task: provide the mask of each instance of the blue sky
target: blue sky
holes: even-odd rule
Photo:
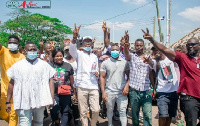
[[[155,2],[152,0],[51,0],[51,9],[27,9],[33,13],[40,13],[52,17],[59,18],[66,25],[67,25],[73,29],[76,21],[77,25],[82,24],[80,35],[83,36],[89,35],[97,38],[97,41],[103,41],[102,22],[107,19],[112,18],[112,19],[106,21],[109,28],[111,28],[111,41],[118,42],[123,35],[125,30],[129,30],[130,40],[132,42],[138,38],[142,38],[143,34],[141,29],[149,28],[151,34],[153,34],[153,17],[157,15],[156,12]],[[200,0],[172,0],[171,11],[171,44],[175,42],[196,28],[200,26]],[[7,0],[1,0],[0,5],[1,10],[0,15],[0,19],[2,23],[6,21],[12,17],[7,16],[8,13],[13,11],[13,9],[7,8],[6,5]],[[158,0],[160,13],[160,16],[166,16],[166,0]],[[161,20],[161,25],[164,36],[164,41],[166,41],[166,20]],[[156,20],[156,40],[159,40],[158,35],[158,25]],[[127,12],[131,12],[120,16],[116,16]],[[82,25],[85,24],[91,24],[96,23],[92,25]],[[34,0],[33,3],[40,2]]]

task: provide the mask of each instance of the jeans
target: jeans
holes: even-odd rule
[[[44,111],[45,107],[43,107],[39,108],[31,109],[27,110],[19,109],[18,108],[17,113],[19,117],[19,122],[20,126],[31,126],[32,121],[32,117],[33,115],[33,120],[34,126],[43,126]]]
[[[66,126],[68,125],[68,121],[69,109],[71,102],[71,95],[55,95],[54,98],[57,104],[50,110],[51,118],[52,118],[52,122],[56,122],[54,121],[59,120],[59,113],[61,113],[61,125],[59,126]]]
[[[176,115],[178,103],[178,94],[175,92],[157,92],[156,96],[157,98],[157,104],[159,112],[159,117],[175,117]]]
[[[185,117],[186,125],[189,126],[196,126],[197,124],[198,115],[200,111],[200,99],[198,98],[193,97],[188,95],[180,95],[180,108],[183,113],[184,113]]]
[[[112,92],[108,92],[107,95],[107,99],[108,101],[106,102],[107,112],[108,122],[108,126],[112,126],[113,108],[114,109],[115,102],[117,102],[117,105],[120,117],[121,125],[122,126],[126,126],[127,124],[127,117],[126,112],[128,101],[128,100],[127,96],[123,96],[122,94],[113,94]]]
[[[131,105],[132,111],[132,118],[133,126],[139,126],[139,116],[140,108],[142,105],[143,117],[143,125],[146,126],[152,126],[152,101],[151,90],[145,91],[138,91],[130,88],[129,93]]]

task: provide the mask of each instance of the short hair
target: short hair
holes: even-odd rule
[[[114,46],[118,46],[119,47],[118,43],[112,43],[111,47]]]
[[[12,38],[17,39],[18,43],[19,42],[19,38],[15,35],[10,35],[8,39],[8,40]]]
[[[26,45],[31,44],[37,45],[33,42],[29,41],[30,42],[26,42]]]
[[[144,40],[142,39],[137,39],[136,38],[135,43],[139,41],[143,42],[144,45]]]
[[[55,58],[55,55],[59,52],[61,52],[64,58],[64,51],[60,48],[55,48],[52,52],[52,58]]]

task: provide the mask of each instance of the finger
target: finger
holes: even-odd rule
[[[146,34],[146,32],[142,29],[141,29],[144,34]],[[143,35],[143,37],[144,37],[144,36]]]
[[[74,26],[76,30],[76,23],[74,23]]]
[[[148,34],[149,34],[149,31],[147,27],[146,29]]]
[[[78,30],[81,28],[81,25],[79,25]]]

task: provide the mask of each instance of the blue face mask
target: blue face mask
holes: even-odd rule
[[[83,47],[84,50],[88,52],[89,50],[90,52],[92,48],[90,47]]]
[[[114,50],[116,51],[111,51],[111,57],[115,58],[119,57],[119,51]]]
[[[32,60],[36,59],[38,55],[37,52],[27,52],[27,55],[26,55],[28,59]]]

